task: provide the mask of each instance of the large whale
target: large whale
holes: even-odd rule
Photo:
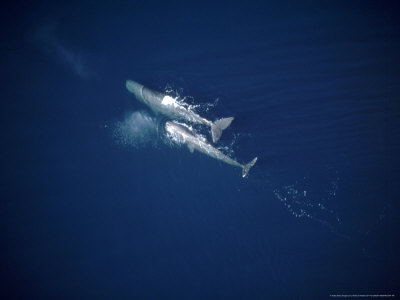
[[[233,166],[240,167],[242,170],[242,176],[243,178],[247,176],[250,169],[257,161],[257,156],[253,160],[246,164],[242,164],[229,157],[201,138],[194,135],[188,129],[183,126],[172,121],[167,121],[165,125],[166,132],[172,136],[176,140],[187,145],[190,151],[192,152],[196,150],[205,154],[213,158],[217,159]]]
[[[223,118],[213,122],[203,118],[191,110],[181,105],[172,97],[145,87],[141,84],[131,80],[126,80],[126,88],[135,95],[137,99],[150,107],[154,112],[163,114],[173,119],[179,119],[191,122],[197,124],[203,124],[209,126],[211,130],[212,139],[215,144],[219,140],[222,134],[222,131],[228,127],[234,119],[233,117]]]

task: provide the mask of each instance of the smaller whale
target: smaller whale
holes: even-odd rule
[[[163,114],[172,119],[181,119],[196,124],[202,124],[210,127],[211,131],[212,139],[214,143],[218,142],[224,130],[230,125],[234,118],[233,117],[223,118],[212,122],[200,116],[191,110],[177,103],[175,99],[170,96],[164,94],[147,88],[141,84],[131,80],[127,80],[126,85],[127,89],[136,96],[137,99],[151,108],[154,112]]]
[[[229,157],[203,139],[191,133],[188,129],[183,126],[172,121],[167,121],[165,125],[166,132],[171,136],[173,140],[186,144],[191,152],[196,150],[205,154],[213,158],[217,159],[233,166],[240,167],[242,170],[242,177],[244,178],[247,176],[250,169],[257,162],[257,156],[253,160],[246,164],[242,164]]]

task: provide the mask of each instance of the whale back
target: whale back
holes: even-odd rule
[[[161,103],[161,102],[165,95],[162,93],[143,87],[142,92],[142,96],[145,101],[149,103]]]

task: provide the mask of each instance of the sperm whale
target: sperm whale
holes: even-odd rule
[[[223,118],[213,122],[206,119],[197,114],[193,111],[181,105],[172,97],[145,87],[141,84],[131,80],[127,80],[126,85],[127,89],[136,96],[137,99],[151,108],[154,112],[163,114],[172,119],[179,119],[196,124],[202,124],[210,127],[212,139],[214,143],[217,143],[221,136],[223,131],[230,125],[234,118],[233,117]]]
[[[192,151],[196,150],[205,154],[213,158],[217,159],[233,166],[240,167],[242,170],[242,176],[243,178],[247,176],[250,169],[257,162],[257,156],[253,160],[246,164],[242,164],[231,158],[220,151],[210,144],[189,131],[188,129],[181,125],[172,121],[166,121],[165,128],[166,132],[172,136],[174,141],[176,140],[187,145],[191,152]]]

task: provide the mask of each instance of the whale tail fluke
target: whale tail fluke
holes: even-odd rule
[[[247,177],[249,171],[251,167],[253,167],[257,160],[257,158],[256,156],[253,160],[248,163],[244,165],[243,164],[242,171],[242,176],[243,178]]]
[[[218,120],[214,122],[211,126],[212,139],[214,143],[217,143],[220,138],[222,134],[222,131],[226,129],[230,125],[234,118],[233,117],[229,117],[227,118],[223,118]]]

